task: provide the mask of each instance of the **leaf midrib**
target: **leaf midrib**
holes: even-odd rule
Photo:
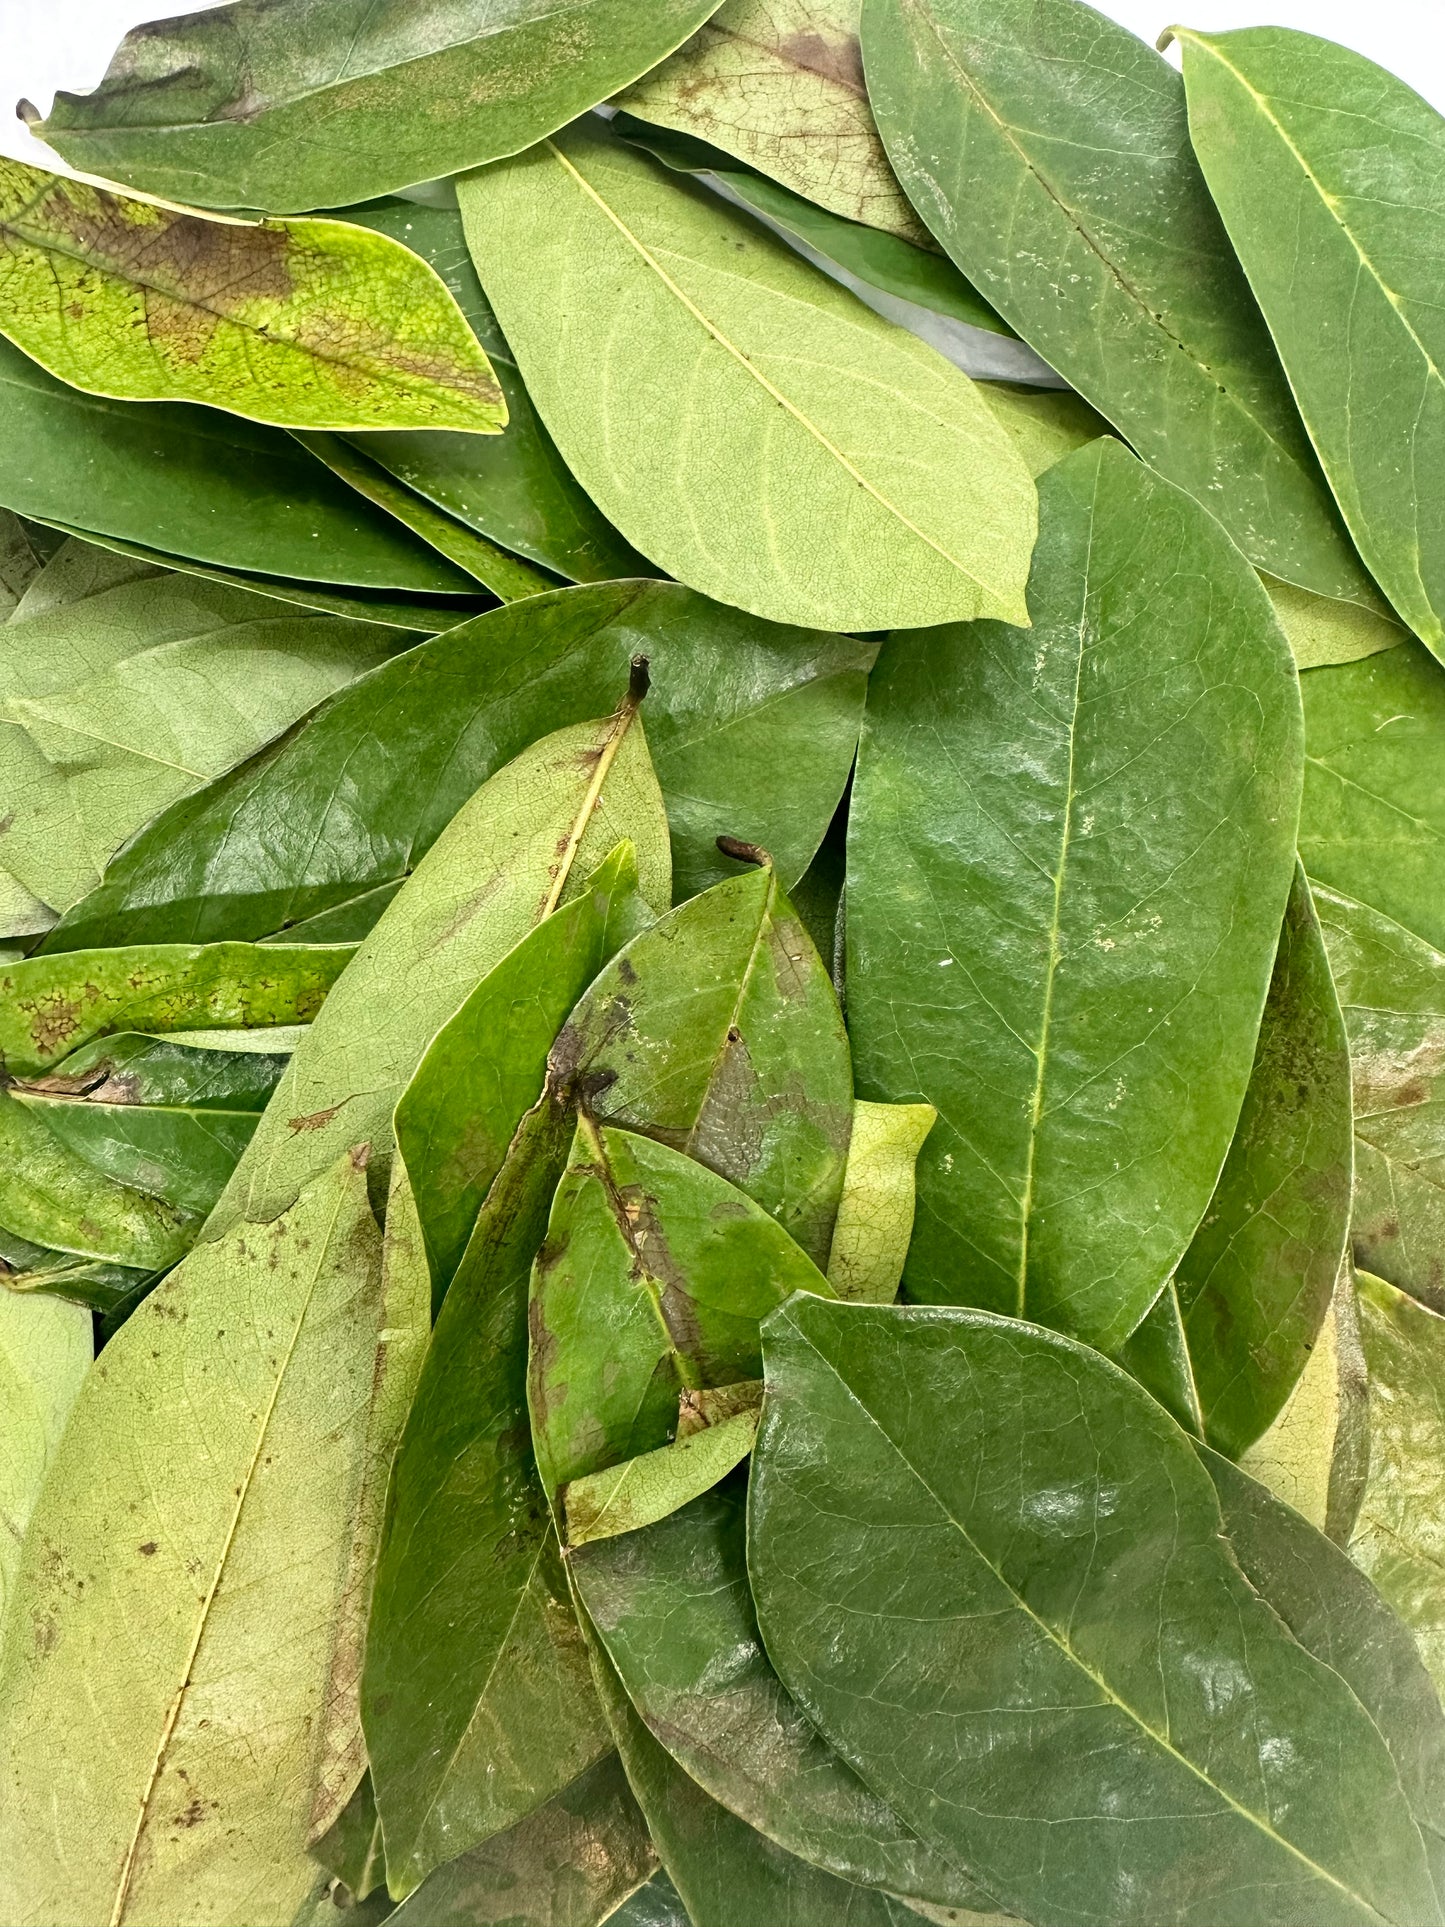
[[[927,1479],[843,1375],[841,1370],[791,1318],[791,1328],[829,1373],[959,1535],[978,1562],[991,1573],[1016,1606],[1068,1662],[1095,1686],[1105,1700],[1131,1720],[1143,1735],[1193,1775],[1235,1813],[1386,1927],[1398,1927],[1362,1896],[1278,1832],[1188,1758],[1113,1689],[1109,1682],[1076,1652],[1065,1635],[1042,1618],[987,1555]]]

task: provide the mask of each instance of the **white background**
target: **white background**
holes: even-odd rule
[[[1256,24],[1288,25],[1333,38],[1366,54],[1396,72],[1445,112],[1445,0],[1171,0],[1094,0],[1105,11],[1151,41],[1174,20],[1209,30]],[[43,162],[47,156],[12,113],[15,101],[26,96],[44,114],[57,87],[83,91],[96,85],[125,30],[141,21],[193,10],[205,0],[173,0],[171,5],[146,4],[146,0],[0,0],[0,151]]]

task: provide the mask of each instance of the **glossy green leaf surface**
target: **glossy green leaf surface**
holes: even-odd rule
[[[1374,604],[1375,593],[1345,534],[1263,325],[1193,156],[1180,76],[1134,34],[1077,0],[865,0],[862,34],[870,97],[893,165],[928,225],[970,280],[1037,352],[1095,406],[1159,472],[1209,506],[1256,566],[1316,593]]]
[[[745,1539],[746,1481],[734,1479],[646,1531],[571,1553],[568,1566],[591,1623],[650,1735],[712,1798],[782,1848],[847,1880],[958,1907],[989,1905],[963,1871],[923,1842],[833,1751],[782,1686],[762,1646],[748,1584]]]
[[[839,215],[917,242],[928,238],[891,169],[869,107],[858,40],[860,0],[728,0],[683,48],[624,93],[617,104],[632,114],[710,142],[796,193]]]
[[[800,1296],[770,1321],[764,1341],[769,1390],[752,1474],[748,1558],[762,1634],[779,1675],[826,1736],[925,1838],[960,1853],[992,1893],[1039,1927],[1079,1921],[1156,1923],[1192,1912],[1223,1927],[1430,1922],[1441,1918],[1422,1843],[1380,1732],[1340,1678],[1296,1642],[1245,1580],[1222,1538],[1216,1492],[1182,1431],[1125,1375],[1070,1339],[981,1312],[826,1304]]]
[[[533,1269],[529,1311],[531,1342],[527,1389],[539,1473],[546,1492],[669,1443],[677,1431],[679,1399],[684,1390],[723,1385],[760,1376],[758,1325],[794,1290],[832,1295],[826,1279],[766,1211],[716,1173],[666,1145],[621,1130],[599,1129],[584,1115],[550,1214],[546,1238]]]
[[[0,339],[0,501],[25,515],[227,567],[281,576],[382,589],[469,594],[475,582],[341,482],[281,430],[184,403],[143,404],[90,396],[62,384],[10,344]]]
[[[1240,1464],[1255,1479],[1336,1543],[1345,1544],[1354,1526],[1363,1493],[1370,1448],[1368,1372],[1361,1343],[1353,1266],[1348,1260],[1342,1265],[1328,1313],[1317,1335],[1309,1360],[1273,1424],[1241,1456]]]
[[[425,1295],[405,1304],[383,1289],[379,1236],[368,1205],[365,1174],[348,1157],[271,1227],[241,1227],[222,1245],[197,1252],[150,1297],[110,1346],[76,1404],[48,1478],[22,1560],[0,1695],[7,1787],[2,1813],[4,1914],[22,1920],[287,1922],[316,1877],[304,1847],[344,1803],[327,1785],[336,1666],[344,1641],[368,1460],[384,1450],[373,1423],[408,1331],[425,1331]],[[230,1739],[237,1721],[249,1735],[245,1748]]]
[[[40,614],[18,613],[0,635],[0,794],[7,822],[0,848],[7,868],[44,902],[62,911],[96,887],[107,861],[128,837],[168,804],[246,760],[319,703],[395,653],[403,640],[390,628],[289,608],[273,599],[179,574],[130,581]]]
[[[1207,1450],[1200,1455],[1217,1489],[1230,1546],[1247,1577],[1304,1647],[1341,1676],[1366,1708],[1394,1758],[1405,1795],[1424,1842],[1438,1892],[1445,1870],[1445,1723],[1437,1694],[1409,1632],[1343,1552],[1225,1458]]]
[[[1359,551],[1400,615],[1434,649],[1445,645],[1445,539],[1430,505],[1445,474],[1445,322],[1440,313],[1440,252],[1445,236],[1440,190],[1445,171],[1445,119],[1405,83],[1353,51],[1301,32],[1261,26],[1221,35],[1179,29],[1191,137],[1207,183],[1275,342],[1303,418]]]
[[[845,1176],[827,1264],[828,1279],[839,1299],[892,1303],[901,1278],[914,1223],[917,1157],[938,1116],[929,1104],[883,1105],[855,1099]]]
[[[407,1893],[443,1862],[523,1820],[595,1760],[608,1746],[545,1498],[533,1464],[526,1403],[528,1282],[574,1127],[562,1096],[554,1091],[530,1111],[485,1202],[464,1259],[442,1306],[394,1465],[374,1590],[362,1690],[363,1722],[394,1892]]]
[[[458,189],[469,248],[540,413],[577,479],[629,541],[671,574],[708,594],[773,620],[860,631],[988,614],[1024,621],[1023,588],[1035,532],[1035,495],[1022,463],[968,378],[910,335],[886,323],[753,224],[620,142],[579,127],[515,160],[465,179]],[[629,325],[620,335],[611,326],[620,304]]]
[[[1315,896],[1349,1036],[1352,1069],[1355,1143],[1355,1186],[1352,1240],[1357,1263],[1439,1311],[1445,1311],[1445,1092],[1439,1079],[1445,1060],[1445,955],[1377,911],[1333,891],[1319,889]]]
[[[667,824],[634,701],[630,695],[612,715],[546,735],[492,776],[452,819],[371,932],[296,1051],[206,1228],[212,1238],[240,1218],[265,1220],[286,1206],[350,1142],[367,1142],[380,1165],[390,1158],[393,1111],[428,1046],[487,973],[567,894],[574,894],[616,842],[629,837],[636,849],[642,895],[657,908],[671,895]]]
[[[674,1513],[715,1486],[743,1461],[751,1450],[758,1421],[757,1408],[741,1411],[678,1437],[668,1444],[570,1482],[560,1492],[568,1548],[638,1531]]]
[[[441,1867],[397,1909],[392,1917],[401,1927],[597,1927],[597,1923],[616,1919],[615,1906],[638,1888],[657,1863],[647,1832],[615,1751],[610,1753],[521,1822]]]
[[[1412,1632],[1438,1692],[1445,1694],[1445,1510],[1442,1500],[1445,1476],[1445,1319],[1369,1274],[1360,1274],[1361,1331],[1370,1375],[1370,1471],[1349,1552]]]
[[[825,1266],[842,1188],[852,1116],[852,1088],[847,1035],[827,971],[778,884],[772,865],[762,864],[690,900],[631,942],[598,978],[571,1018],[559,1046],[599,1120],[647,1133],[726,1177],[775,1218],[819,1268]]]
[[[100,86],[88,94],[58,94],[43,136],[74,166],[161,196],[210,207],[258,208],[278,213],[339,206],[517,153],[647,71],[705,21],[717,0],[656,0],[640,11],[627,0],[588,0],[560,11],[547,0],[507,0],[481,11],[436,0],[393,0],[379,8],[366,0],[304,0],[300,14],[284,0],[234,0],[232,5],[134,30],[120,45]]]
[[[1438,949],[1445,949],[1445,806],[1439,780],[1440,760],[1445,751],[1445,676],[1423,648],[1411,644],[1362,661],[1313,671],[1300,678],[1305,712],[1307,755],[1299,850],[1312,880],[1373,907]]]
[[[504,436],[485,438],[442,431],[376,432],[354,438],[356,446],[423,498],[521,556],[576,582],[649,575],[649,565],[624,541],[574,479],[539,418],[467,251],[459,210],[390,197],[347,212],[348,218],[394,237],[426,260],[444,280],[489,356],[506,400],[508,420]]]
[[[183,934],[268,936],[321,912],[346,920],[346,935],[365,935],[386,901],[478,785],[550,729],[598,715],[615,703],[638,653],[650,659],[647,736],[668,807],[678,895],[690,895],[736,870],[715,848],[720,828],[770,848],[786,884],[805,870],[844,788],[856,746],[866,678],[877,645],[825,634],[764,625],[671,584],[623,583],[563,591],[520,608],[500,609],[406,654],[346,692],[260,760],[169,810],[112,865],[106,881],[51,940],[56,948]]]
[[[1230,1457],[1236,1457],[1271,1424],[1304,1368],[1327,1310],[1348,1239],[1353,1175],[1351,1081],[1348,1043],[1318,921],[1303,872],[1296,870],[1248,1086],[1235,1135],[1207,1211],[1174,1275],[1201,1436]]]
[[[92,1361],[93,1341],[90,1314],[83,1308],[51,1297],[0,1289],[0,1617],[6,1607],[20,1560],[22,1542],[49,1463]]]
[[[218,222],[119,195],[6,158],[0,165],[0,331],[60,379],[86,392],[135,401],[193,401],[291,428],[433,428],[497,434],[507,422],[505,404],[487,357],[440,279],[412,254],[381,235],[340,222]]]
[[[903,1286],[918,1299],[974,1303],[1064,1327],[1110,1350],[1139,1322],[1194,1234],[1228,1149],[1246,1087],[1293,869],[1302,746],[1296,675],[1258,580],[1210,516],[1114,443],[1100,440],[1055,466],[1042,480],[1043,527],[1031,589],[1032,632],[989,624],[892,639],[873,677],[850,819],[847,906],[849,1016],[859,1091],[873,1099],[932,1102],[940,1115],[919,1160],[918,1217]]]
[[[481,1205],[504,1160],[522,1116],[540,1097],[550,1049],[570,1010],[615,948],[632,914],[648,915],[637,896],[636,854],[626,845],[609,855],[588,880],[587,891],[543,920],[495,965],[429,1045],[397,1105],[394,1132],[416,1197],[438,1302],[462,1256]]]

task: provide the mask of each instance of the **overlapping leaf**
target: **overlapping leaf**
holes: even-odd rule
[[[23,1294],[0,1288],[0,1620],[9,1599],[25,1533],[46,1469],[92,1360],[93,1343],[90,1316],[83,1308],[48,1296]]]

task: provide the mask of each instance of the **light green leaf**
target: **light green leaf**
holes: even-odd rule
[[[1360,1325],[1370,1377],[1370,1470],[1348,1552],[1410,1628],[1438,1691],[1445,1695],[1445,1319],[1365,1272],[1360,1278]]]
[[[862,38],[870,98],[891,160],[918,211],[966,276],[1035,350],[1116,427],[1147,463],[1210,508],[1255,565],[1303,588],[1374,607],[1379,598],[1345,534],[1263,325],[1191,151],[1183,84],[1175,71],[1128,29],[1077,0],[864,0]]]
[[[48,1462],[56,1448],[92,1360],[93,1342],[90,1312],[54,1297],[0,1289],[0,1623],[19,1567],[22,1544]]]
[[[1353,1268],[1347,1258],[1341,1267],[1327,1315],[1317,1334],[1309,1360],[1281,1411],[1267,1431],[1240,1456],[1243,1469],[1338,1544],[1347,1541],[1360,1506],[1370,1443],[1367,1369],[1361,1345]]]
[[[1315,896],[1350,1040],[1355,1127],[1355,1189],[1352,1237],[1356,1262],[1438,1311],[1445,1311],[1445,1087],[1445,955],[1376,911],[1335,892],[1319,889]]]
[[[1445,795],[1439,778],[1445,750],[1445,675],[1420,645],[1410,644],[1359,662],[1315,670],[1301,677],[1306,729],[1305,789],[1300,822],[1300,852],[1311,879],[1372,907],[1438,949],[1445,949]]]
[[[466,178],[458,188],[469,248],[541,415],[577,478],[632,544],[683,582],[770,619],[850,631],[990,614],[1024,622],[1023,586],[1035,529],[1035,496],[1020,457],[967,378],[916,339],[882,320],[753,224],[620,142],[578,126],[519,159]]]
[[[338,992],[291,1058],[273,1098],[205,1230],[213,1238],[241,1217],[265,1220],[281,1209],[349,1142],[368,1142],[383,1168],[390,1156],[393,1110],[434,1035],[452,1018],[481,978],[567,895],[575,894],[604,854],[625,837],[636,845],[642,894],[656,908],[671,896],[666,817],[636,711],[643,684],[611,716],[546,735],[490,778],[454,816],[356,953]]]
[[[7,1797],[0,1804],[0,1911],[16,1922],[157,1920],[285,1927],[315,1880],[306,1841],[330,1825],[345,1796],[326,1782],[335,1747],[329,1723],[369,1521],[364,1498],[403,1329],[393,1323],[363,1169],[347,1156],[271,1226],[238,1226],[221,1244],[196,1251],[133,1315],[83,1389],[52,1465],[23,1555],[0,1694]]]
[[[1297,31],[1264,26],[1218,35],[1171,29],[1181,45],[1191,138],[1211,192],[1274,339],[1311,438],[1358,549],[1402,618],[1438,653],[1445,645],[1445,543],[1431,505],[1445,482],[1445,325],[1440,309],[1438,259],[1445,232],[1439,185],[1445,164],[1445,118],[1401,80],[1349,48]]]
[[[8,869],[46,903],[63,911],[96,886],[109,859],[134,831],[171,802],[243,762],[321,701],[394,654],[403,640],[394,629],[286,608],[273,599],[179,575],[133,580],[37,615],[21,610],[0,632],[0,802],[8,819],[1,846]]]
[[[1263,578],[1279,621],[1300,670],[1356,661],[1381,652],[1406,640],[1408,631],[1384,611],[1321,596],[1265,574]]]
[[[598,1119],[653,1136],[718,1172],[770,1213],[820,1268],[826,1263],[844,1172],[853,1109],[847,1032],[827,971],[778,883],[772,865],[766,862],[682,904],[630,943],[599,976],[570,1019],[557,1047]]]
[[[920,243],[928,237],[893,174],[870,111],[858,41],[860,0],[728,0],[684,47],[620,96],[617,104],[631,114],[703,139],[832,212]]]
[[[569,1165],[557,1191],[530,1287],[528,1397],[538,1470],[547,1493],[666,1444],[676,1436],[681,1393],[760,1376],[759,1322],[794,1290],[833,1294],[825,1278],[771,1217],[743,1193],[701,1164],[651,1139],[597,1126],[582,1112]]]
[[[1296,673],[1258,580],[1212,517],[1106,438],[1056,464],[1042,481],[1043,528],[1030,589],[1032,633],[990,623],[891,639],[872,678],[850,816],[847,915],[849,1023],[859,1091],[871,1099],[932,1102],[940,1116],[918,1162],[918,1215],[903,1286],[915,1299],[976,1303],[1070,1330],[1110,1351],[1138,1324],[1195,1234],[1240,1116],[1292,876],[1302,748]]]
[[[135,401],[197,401],[282,427],[332,429],[427,427],[497,433],[506,423],[506,406],[486,355],[441,279],[420,259],[384,235],[338,221],[219,221],[119,195],[3,157],[0,161],[0,331],[53,374],[86,392]]]
[[[12,613],[13,619],[21,620],[50,614],[63,606],[80,603],[130,582],[157,578],[165,572],[159,566],[97,546],[73,536],[62,536],[56,549],[32,581]]]
[[[8,619],[43,569],[46,558],[38,552],[26,524],[8,510],[0,510],[0,624]]]
[[[669,1516],[719,1483],[750,1453],[759,1417],[757,1409],[742,1411],[676,1438],[672,1442],[608,1468],[571,1481],[562,1487],[560,1498],[569,1548],[636,1531]]]
[[[764,1341],[768,1392],[751,1474],[748,1562],[763,1639],[784,1683],[831,1743],[924,1839],[960,1857],[997,1900],[1039,1927],[1148,1927],[1193,1916],[1216,1927],[1423,1927],[1442,1918],[1424,1848],[1381,1733],[1341,1678],[1297,1643],[1243,1576],[1224,1539],[1216,1491],[1184,1434],[1141,1388],[1095,1353],[1064,1337],[983,1312],[832,1304],[800,1294],[768,1322]]]
[[[978,389],[1015,443],[1024,462],[1036,479],[1073,451],[1110,432],[1107,423],[1081,397],[1071,391],[1051,390],[998,381],[985,381]]]
[[[847,1163],[827,1267],[828,1279],[839,1299],[889,1303],[895,1298],[913,1231],[917,1157],[938,1116],[930,1104],[881,1104],[855,1099]]]
[[[515,154],[638,77],[672,51],[706,19],[717,0],[588,0],[560,9],[550,0],[502,0],[483,9],[430,0],[378,10],[372,0],[305,0],[302,15],[276,0],[233,0],[233,4],[134,31],[121,43],[100,86],[88,94],[58,94],[43,136],[77,168],[169,198],[207,206],[291,212],[350,203]]]
[[[355,950],[351,946],[219,943],[208,945],[145,945],[32,957],[0,966],[0,1064],[11,1077],[37,1075],[91,1040],[123,1031],[180,1033],[212,1026],[250,1028],[312,1020]]]

